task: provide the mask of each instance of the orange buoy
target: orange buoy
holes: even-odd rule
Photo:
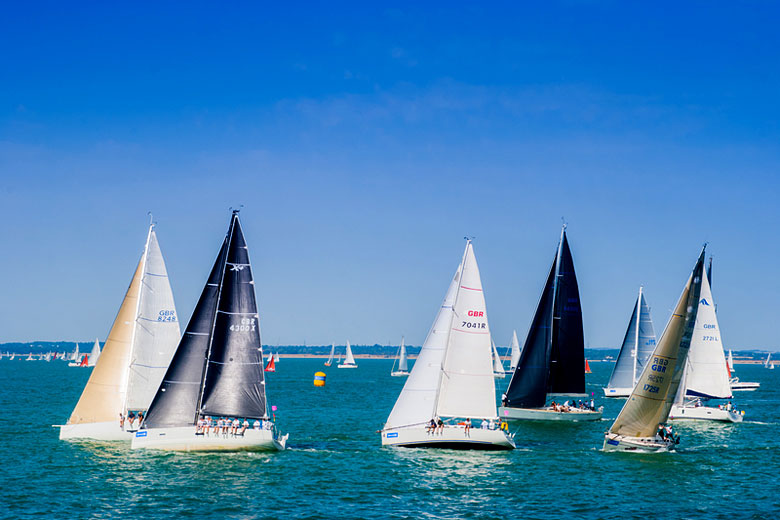
[[[314,374],[314,380],[313,382],[314,386],[319,387],[323,387],[325,386],[326,378],[326,374],[323,372],[319,371]]]

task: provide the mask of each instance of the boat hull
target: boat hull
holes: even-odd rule
[[[247,451],[280,451],[285,449],[287,436],[277,437],[272,430],[261,430],[247,429],[244,435],[216,434],[213,431],[209,434],[196,434],[196,426],[184,426],[186,427],[156,428],[138,431],[132,439],[131,449],[152,449],[170,451],[230,452]]]
[[[676,445],[674,441],[670,440],[663,440],[656,437],[631,437],[609,433],[607,433],[604,440],[603,451],[608,452],[648,453],[660,453],[674,450]]]
[[[754,382],[732,382],[730,386],[732,391],[755,391],[760,387],[760,383]]]
[[[60,440],[87,441],[93,440],[102,441],[118,441],[131,442],[135,430],[123,430],[119,425],[118,421],[112,421],[110,422],[73,424],[68,424],[59,426],[60,430],[59,437]]]
[[[591,421],[599,421],[602,417],[602,412],[601,408],[595,411],[572,408],[567,412],[555,411],[548,408],[529,409],[521,408],[499,407],[499,415],[502,419],[511,421],[518,420],[553,421],[566,421],[570,422]]]
[[[404,377],[409,375],[409,372],[407,371],[393,371],[395,372],[391,372],[391,376],[394,377]]]
[[[617,398],[625,398],[629,397],[634,388],[615,388],[603,387],[604,397]]]
[[[343,369],[355,368],[359,367],[355,364],[340,364],[336,366],[338,367],[336,368]]]
[[[510,450],[516,448],[511,435],[496,429],[492,430],[477,428],[471,428],[467,434],[463,426],[451,426],[445,426],[439,433],[432,433],[424,426],[393,429],[381,432],[383,446],[469,450]]]
[[[744,417],[741,413],[724,409],[704,406],[685,406],[673,405],[669,415],[669,420],[700,420],[717,421],[737,423],[742,422]]]

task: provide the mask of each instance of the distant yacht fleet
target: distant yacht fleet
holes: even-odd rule
[[[168,275],[153,221],[149,226],[145,246],[102,350],[98,339],[87,354],[78,346],[69,354],[50,352],[21,359],[64,360],[72,367],[93,367],[88,380],[68,420],[58,428],[61,440],[127,441],[132,448],[177,451],[284,451],[289,437],[278,429],[266,397],[268,382],[264,374],[275,372],[280,361],[279,351],[264,358],[252,267],[238,212],[233,210],[227,232],[186,329],[181,332]],[[426,338],[412,365],[402,337],[389,376],[406,378],[379,436],[382,446],[506,450],[517,446],[513,431],[523,421],[601,421],[604,410],[586,390],[586,374],[590,372],[585,350],[581,302],[565,224],[522,349],[514,331],[508,347],[509,369],[505,367],[490,331],[485,297],[472,239],[466,239],[465,249]],[[669,423],[683,419],[740,423],[746,414],[731,403],[734,391],[755,391],[761,385],[736,378],[732,351],[725,352],[711,287],[712,259],[706,270],[703,248],[658,341],[644,287],[639,288],[617,359],[602,396],[626,401],[604,437],[603,451],[658,452],[673,450],[679,441]],[[348,340],[342,351],[333,344],[324,365],[345,369],[359,368]],[[496,382],[509,376],[498,406],[496,402]],[[770,353],[763,366],[774,370]],[[17,354],[1,355],[13,360]]]

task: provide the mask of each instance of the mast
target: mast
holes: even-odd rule
[[[637,366],[639,343],[640,320],[641,318],[641,308],[643,287],[640,285],[639,293],[637,303],[636,323],[635,340],[635,344],[633,352],[633,362],[632,385],[636,383],[637,379],[637,373],[636,375]]]

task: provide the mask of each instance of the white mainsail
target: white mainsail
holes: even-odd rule
[[[400,348],[399,361],[398,370],[404,372],[408,371],[408,367],[407,356],[404,339],[402,336],[402,340]]]
[[[456,292],[450,331],[444,358],[436,410],[437,415],[445,417],[462,417],[486,419],[497,417],[490,334],[485,302],[481,280],[471,241],[467,241],[460,282]]]
[[[734,372],[735,371],[734,367],[734,363],[731,349],[729,350],[728,359],[728,366],[729,372],[730,374]]]
[[[70,360],[74,361],[78,361],[80,357],[79,348],[78,342],[77,344],[76,342],[76,347],[74,351],[71,355]]]
[[[511,343],[511,352],[510,371],[514,372],[516,368],[520,358],[521,350],[515,329],[513,332]]]
[[[152,224],[149,231],[145,248],[95,367],[67,424],[78,424],[117,421],[120,413],[126,414],[130,405],[137,405],[136,410],[147,408],[162,379],[167,365],[160,370],[143,366],[150,360],[170,359],[178,343],[180,334],[172,299],[158,293],[170,293],[170,288],[165,270]],[[157,257],[150,263],[148,259],[152,242],[155,246]],[[169,318],[165,324],[150,320],[159,316]],[[149,395],[148,400],[141,403],[142,395]],[[159,314],[162,310],[171,312],[165,315]],[[164,327],[170,327],[174,332],[169,331]],[[143,377],[151,378],[144,382]],[[157,308],[155,302],[161,304]]]
[[[646,363],[656,346],[656,338],[649,308],[645,299],[642,286],[640,287],[638,295],[618,358],[606,388],[633,388]]]
[[[688,323],[691,319],[695,320],[697,288],[700,285],[704,251],[699,259],[685,286],[672,314],[655,348],[630,396],[610,429],[610,433],[631,437],[652,437],[656,435],[659,425],[666,422],[682,378],[690,344],[690,337],[693,327]]]
[[[764,366],[765,368],[769,368],[770,364],[771,353],[768,353],[767,358],[765,361]]]
[[[356,364],[351,348],[350,344],[347,340],[346,345],[346,356],[343,364],[348,365],[354,365]]]
[[[718,399],[730,399],[732,396],[725,356],[721,336],[710,287],[706,273],[702,277],[701,293],[698,304],[698,310],[688,358],[690,363],[687,367],[685,390],[684,395]]]
[[[493,370],[496,375],[500,374],[502,378],[504,375],[504,367],[502,362],[497,348],[494,341],[491,340],[492,347],[493,361]]]
[[[335,348],[335,344],[332,344],[332,347],[328,358],[326,362],[325,361],[325,366],[331,366],[334,360]]]
[[[97,363],[101,354],[101,350],[99,341],[96,337],[96,340],[90,353],[88,357],[88,362],[87,366],[94,367]]]
[[[404,386],[387,420],[385,428],[389,429],[407,426],[427,424],[435,415],[436,399],[439,387],[439,379],[453,315],[453,305],[459,282],[461,266],[459,266],[450,284],[443,301]]]
[[[131,353],[125,410],[145,410],[151,402],[176,350],[181,334],[167,271],[154,229],[150,229],[147,244]]]

